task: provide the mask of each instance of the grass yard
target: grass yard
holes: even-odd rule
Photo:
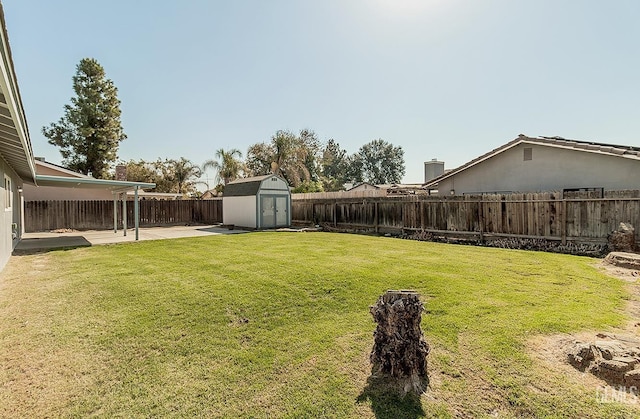
[[[565,373],[544,367],[528,354],[527,343],[532,336],[587,330],[605,330],[624,324],[626,291],[623,282],[604,275],[596,267],[593,259],[554,254],[460,246],[355,235],[320,233],[262,233],[141,242],[14,257],[0,277],[0,417],[249,417],[294,418],[498,416],[503,417],[627,417],[640,413],[634,406],[599,402],[595,392]],[[367,384],[374,326],[368,309],[386,289],[416,289],[424,298],[426,311],[421,324],[432,351],[429,357],[430,388],[420,399],[386,394]]]

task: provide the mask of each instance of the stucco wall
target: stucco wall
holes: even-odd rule
[[[438,187],[439,195],[450,195],[453,189],[456,195],[485,192],[531,192],[557,190],[572,188],[604,188],[608,190],[640,189],[640,161],[590,152],[524,143],[512,148],[440,182]],[[524,148],[532,148],[531,160],[524,161]]]
[[[256,200],[256,196],[223,197],[223,224],[232,224],[240,227],[253,228],[257,228],[256,212],[257,214]]]
[[[2,160],[0,160],[0,212],[2,215],[0,222],[0,269],[4,268],[11,255],[14,247],[18,241],[12,238],[12,224],[16,222],[18,238],[22,230],[20,193],[19,195],[18,188],[22,186],[22,181],[12,169]],[[7,196],[5,186],[5,175],[9,178],[11,182],[11,207],[7,208]]]

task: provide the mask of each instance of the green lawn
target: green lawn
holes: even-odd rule
[[[626,293],[622,282],[603,275],[594,266],[596,260],[563,255],[462,246],[353,235],[321,233],[255,233],[238,235],[141,242],[14,257],[0,279],[0,417],[172,417],[360,417],[523,416],[592,417],[633,415],[633,406],[598,402],[597,394],[565,374],[542,367],[528,357],[525,344],[531,336],[589,329],[603,330],[623,324]],[[374,324],[367,308],[387,289],[416,289],[424,298],[426,310],[421,326],[432,349],[428,360],[431,386],[421,399],[384,394],[367,385]]]

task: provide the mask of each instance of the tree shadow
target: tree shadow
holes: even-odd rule
[[[389,378],[382,376],[377,376],[371,375],[367,380],[367,384],[360,395],[356,399],[356,403],[363,403],[369,400],[375,417],[379,419],[408,419],[421,418],[427,416],[421,402],[420,396],[411,391],[405,394],[395,383],[390,384]],[[426,389],[428,385],[428,377],[423,383],[423,388]]]

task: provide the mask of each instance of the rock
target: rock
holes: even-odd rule
[[[640,370],[634,370],[636,369],[629,371],[624,375],[624,382],[623,384],[628,387],[633,387],[640,388]]]
[[[620,252],[634,252],[636,248],[635,237],[635,230],[632,225],[627,223],[621,222],[617,230],[609,234],[608,238],[609,246],[611,251]]]
[[[635,270],[640,270],[640,255],[635,253],[621,252],[611,252],[605,257],[604,262],[617,267]]]
[[[587,371],[613,385],[640,387],[640,355],[637,338],[601,334],[597,334],[598,339],[591,343],[577,342],[568,350],[567,355],[568,362],[575,368],[581,371]]]
[[[615,372],[626,372],[632,370],[634,366],[634,363],[629,363],[621,361],[613,360],[604,360],[599,363],[600,368],[608,370]]]
[[[601,357],[606,360],[611,360],[615,356],[623,351],[622,347],[614,341],[596,340],[594,344],[595,348],[599,352]]]
[[[568,360],[570,364],[581,371],[585,371],[585,370],[595,358],[594,352],[592,346],[588,344],[581,343],[577,343],[575,347],[568,353]]]

